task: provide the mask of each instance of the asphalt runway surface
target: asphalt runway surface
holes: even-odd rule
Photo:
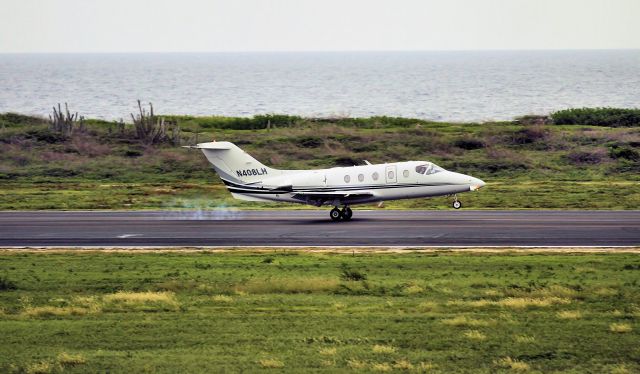
[[[331,222],[327,210],[303,211],[226,211],[190,211],[116,212],[102,211],[80,212],[0,212],[0,247],[97,246],[133,247],[138,246],[640,246],[640,211],[417,211],[355,210],[353,220],[346,222]]]

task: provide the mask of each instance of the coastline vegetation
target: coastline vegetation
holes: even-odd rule
[[[314,208],[306,206],[241,202],[232,198],[201,154],[178,146],[214,140],[231,140],[266,164],[280,169],[321,168],[361,164],[366,160],[376,163],[404,160],[430,160],[445,168],[479,177],[489,183],[481,191],[460,196],[468,209],[636,209],[640,202],[640,110],[604,108],[564,110],[545,116],[524,116],[513,121],[478,123],[447,123],[405,118],[380,117],[364,118],[307,118],[285,115],[262,115],[246,118],[157,115],[140,107],[140,114],[133,117],[137,124],[81,118],[81,125],[65,124],[60,132],[47,119],[11,113],[0,114],[0,209],[153,209],[238,207],[243,208]],[[450,209],[446,197],[385,203],[386,208],[415,209]],[[162,126],[163,132],[150,131],[151,140],[143,137],[140,126]],[[66,117],[58,111],[63,124]]]
[[[308,253],[275,249],[266,252],[237,250],[226,252],[188,251],[0,251],[2,277],[13,286],[0,289],[0,373],[145,372],[248,372],[273,371],[293,373],[363,371],[458,373],[535,372],[607,373],[640,371],[638,344],[640,337],[640,259],[636,253],[481,253],[440,251],[425,253]],[[362,276],[345,277],[345,268]]]
[[[640,126],[640,109],[604,108],[576,108],[557,111],[550,116],[553,123],[560,125],[575,125],[596,126],[619,127],[636,127]]]

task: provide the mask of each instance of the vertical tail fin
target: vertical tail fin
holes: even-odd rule
[[[245,184],[256,182],[275,175],[279,170],[270,168],[261,163],[231,142],[223,142],[210,142],[197,144],[194,148],[201,149],[207,159],[213,166],[220,177],[228,181]]]

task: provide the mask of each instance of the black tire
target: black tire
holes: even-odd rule
[[[341,212],[343,220],[350,220],[352,217],[353,213],[351,209],[352,208],[346,207]]]
[[[452,205],[454,209],[460,209],[462,207],[462,203],[459,201],[454,201]]]
[[[335,208],[334,208],[330,211],[330,216],[333,221],[337,221],[341,219],[342,217],[341,211],[339,209]]]

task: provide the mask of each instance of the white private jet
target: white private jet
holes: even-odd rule
[[[380,164],[372,164],[365,160],[366,165],[314,170],[280,170],[267,167],[255,159],[231,142],[221,141],[214,141],[186,147],[200,149],[224,182],[234,198],[251,201],[303,203],[317,206],[330,205],[335,207],[329,212],[332,220],[350,220],[353,213],[349,205],[404,199],[450,195],[454,196],[453,208],[458,209],[462,206],[456,194],[480,189],[486,182],[471,176],[448,171],[430,162],[424,161],[414,161]]]

